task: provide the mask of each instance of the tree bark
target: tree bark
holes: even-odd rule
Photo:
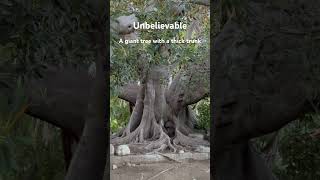
[[[84,126],[85,116],[91,86],[93,81],[89,77],[87,71],[83,69],[76,69],[72,67],[65,67],[62,69],[55,68],[51,66],[44,72],[42,79],[33,79],[27,82],[26,91],[26,95],[28,99],[28,106],[25,113],[39,119],[71,132],[75,137],[80,138]]]
[[[173,110],[176,113],[180,112],[183,108],[189,105],[194,104],[208,96],[209,96],[210,85],[210,81],[209,72],[210,72],[209,65],[209,60],[205,60],[200,63],[191,65],[186,69],[181,71],[176,75],[168,89],[165,93],[167,103]]]
[[[93,35],[93,39],[97,47],[96,54],[96,75],[93,88],[91,90],[85,126],[75,154],[72,159],[70,166],[65,179],[68,180],[87,180],[89,179],[102,180],[104,176],[106,162],[109,143],[109,137],[108,139],[109,130],[107,126],[107,115],[106,113],[108,97],[107,82],[106,77],[108,76],[107,69],[107,56],[106,37],[107,37],[105,25],[106,20],[104,16],[100,17],[96,16],[92,23],[96,31]]]
[[[312,111],[310,103],[319,100],[317,96],[319,87],[316,79],[318,72],[312,70],[314,66],[318,66],[320,56],[318,52],[311,51],[311,49],[320,47],[320,43],[313,40],[316,35],[311,33],[309,39],[303,38],[314,29],[312,23],[319,14],[314,10],[320,7],[320,3],[317,1],[293,3],[285,0],[280,2],[276,1],[266,5],[266,1],[249,1],[245,10],[248,16],[244,19],[233,17],[225,24],[220,34],[216,37],[214,45],[214,74],[213,78],[214,108],[214,129],[213,170],[214,180],[231,180],[235,179],[242,180],[264,180],[275,179],[263,160],[251,150],[250,139],[276,131],[305,113]],[[303,5],[305,11],[311,14],[302,14],[296,11]],[[284,4],[291,5],[284,8]]]
[[[118,96],[119,98],[129,102],[129,103],[134,104],[135,104],[136,100],[136,96],[137,96],[139,90],[139,86],[136,84],[129,84],[125,85],[125,86],[121,88],[121,91]]]

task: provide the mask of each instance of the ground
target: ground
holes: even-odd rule
[[[210,180],[210,160],[205,160],[203,161],[192,161],[179,163],[171,162],[165,162],[149,164],[138,164],[134,166],[128,167],[130,166],[124,165],[118,166],[118,168],[110,171],[111,180]]]

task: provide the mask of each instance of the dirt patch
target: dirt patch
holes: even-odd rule
[[[111,170],[110,171],[111,180],[210,180],[210,163],[208,159],[204,161],[191,161],[179,163],[172,162],[168,162],[148,164],[135,164],[135,166],[122,165],[118,165],[117,169]]]

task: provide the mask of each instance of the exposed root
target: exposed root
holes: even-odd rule
[[[184,147],[188,147],[193,148],[201,145],[204,146],[209,146],[210,144],[209,142],[202,139],[189,137],[180,132],[177,128],[176,130],[176,136],[173,141],[173,142],[176,146],[180,145]]]
[[[145,151],[149,153],[155,153],[164,151],[169,150],[175,153],[177,150],[184,149],[191,149],[201,145],[205,146],[209,146],[209,142],[202,139],[192,138],[180,132],[179,128],[175,128],[176,135],[173,140],[164,132],[163,128],[160,123],[158,124],[152,114],[150,116],[150,110],[143,115],[143,117],[149,117],[147,118],[141,118],[146,120],[142,121],[138,127],[134,131],[127,134],[124,130],[122,136],[111,139],[111,143],[115,145],[126,144],[137,146],[140,146],[140,151]]]
[[[171,142],[171,140],[169,136],[165,133],[160,125],[153,119],[152,123],[150,126],[153,128],[146,128],[144,123],[141,123],[139,127],[135,130],[127,135],[123,137],[117,137],[113,139],[111,139],[111,143],[115,145],[126,144],[137,146],[141,145],[141,149],[143,149],[148,152],[159,152],[163,151],[167,149],[171,150],[174,152],[178,151],[177,150]],[[144,134],[152,134],[149,139],[144,138]]]
[[[162,156],[172,161],[179,162],[177,163],[182,163],[182,161],[177,160],[177,159],[165,154],[159,153],[155,153]]]
[[[168,148],[174,152],[178,151],[177,150],[171,142],[171,140],[169,136],[163,131],[162,127],[160,127],[157,123],[157,127],[160,131],[160,137],[155,141],[153,141],[144,148],[147,150],[155,149],[151,152],[159,152],[164,150]]]
[[[161,125],[157,123],[155,116],[154,109],[155,91],[152,83],[147,83],[145,90],[145,96],[143,102],[144,106],[136,106],[133,113],[141,111],[140,107],[143,108],[143,112],[139,126],[132,132],[130,130],[130,126],[123,131],[121,136],[116,137],[111,139],[111,143],[115,145],[123,144],[146,145],[144,149],[149,152],[157,152],[162,151],[168,148],[176,152],[176,148],[171,144],[171,140],[169,136],[164,132]],[[140,116],[132,114],[133,115],[130,117],[129,126],[131,121],[136,117]],[[137,101],[142,97],[141,95]]]

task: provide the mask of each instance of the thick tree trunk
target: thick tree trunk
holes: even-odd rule
[[[131,144],[129,143],[138,144],[147,144],[147,141],[151,141],[156,139],[161,138],[160,142],[167,141],[168,146],[170,144],[170,138],[164,133],[162,128],[160,124],[162,119],[156,119],[162,116],[156,116],[156,111],[161,112],[163,111],[161,107],[163,105],[158,105],[156,102],[156,98],[162,97],[161,95],[156,97],[156,94],[160,95],[159,94],[162,89],[158,79],[154,78],[158,75],[160,79],[160,77],[164,77],[160,70],[159,72],[155,72],[156,76],[149,76],[141,80],[143,82],[139,88],[138,87],[139,91],[137,95],[135,105],[131,116],[128,124],[124,131],[117,136],[110,142],[116,145],[121,144]],[[156,149],[161,147],[151,146],[144,147],[146,149]],[[159,143],[159,146],[162,146],[162,144]]]
[[[107,68],[107,57],[106,36],[107,38],[105,23],[106,17],[98,13],[95,17],[92,22],[95,32],[91,34],[96,48],[96,75],[93,88],[91,89],[90,98],[88,105],[88,109],[84,129],[76,151],[73,157],[65,179],[68,180],[87,180],[91,179],[98,180],[102,180],[104,176],[109,144],[109,137],[108,139],[109,129],[107,126],[107,114],[106,114],[108,97],[107,81],[106,79],[108,75]],[[95,7],[94,11],[100,8],[104,9],[106,7]],[[105,3],[100,3],[101,5],[105,5]]]
[[[191,109],[188,105],[195,103],[205,97],[208,93],[208,86],[203,84],[209,80],[203,82],[196,78],[196,74],[192,79],[193,74],[198,72],[193,70],[192,73],[179,74],[171,85],[167,90],[168,82],[167,80],[169,75],[164,67],[152,67],[143,75],[144,79],[141,80],[142,84],[140,85],[126,85],[120,93],[119,97],[132,103],[135,99],[135,105],[128,124],[125,129],[120,131],[112,138],[111,143],[115,145],[126,144],[133,146],[141,152],[156,152],[166,150],[171,150],[175,152],[177,149],[188,148],[193,148],[200,145],[209,145],[209,142],[202,139],[199,139],[188,137],[189,134],[193,132],[196,119]],[[193,86],[187,86],[184,82],[180,82],[183,76],[189,82],[196,82],[192,85],[198,88],[196,90],[191,87]],[[205,79],[203,75],[201,80]],[[204,71],[202,72],[206,73],[209,71]],[[193,93],[189,92],[194,90]]]

